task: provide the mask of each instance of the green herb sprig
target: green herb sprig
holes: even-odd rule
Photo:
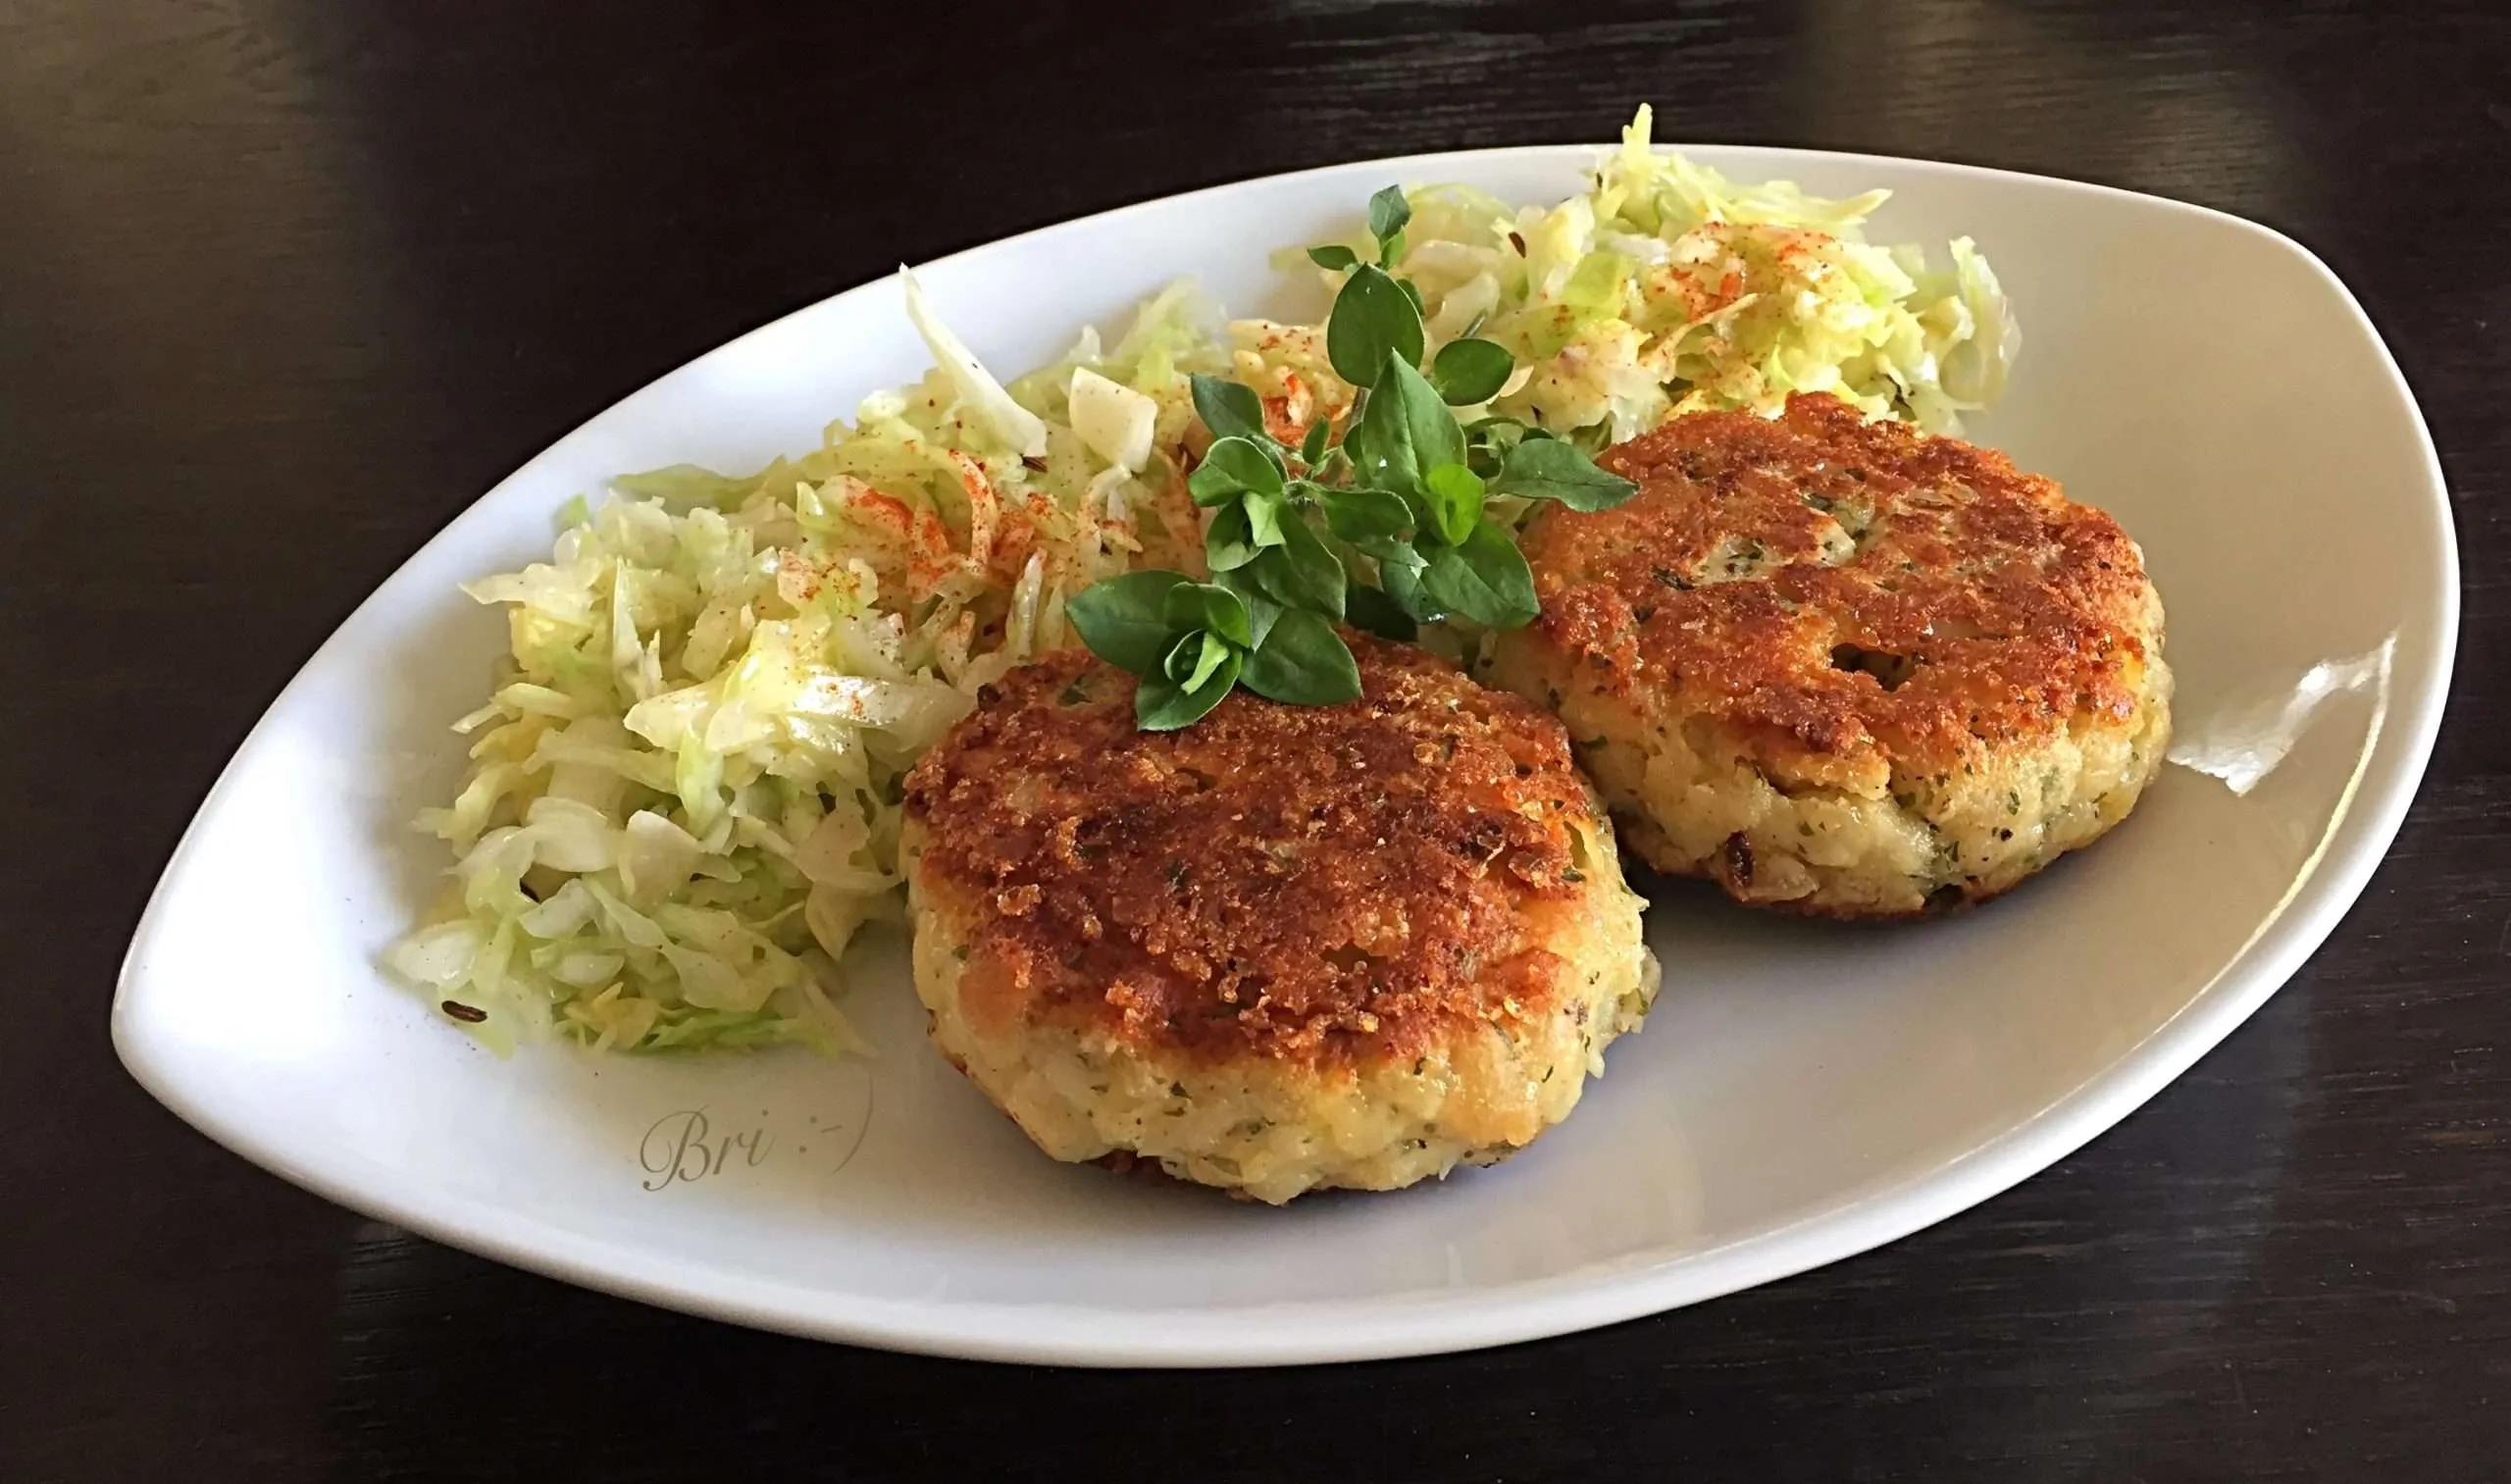
[[[1500,343],[1468,334],[1442,345],[1422,370],[1428,340],[1419,289],[1396,273],[1411,210],[1400,187],[1387,186],[1368,202],[1375,263],[1339,244],[1308,249],[1312,262],[1345,275],[1326,327],[1328,361],[1359,396],[1340,443],[1328,419],[1318,418],[1294,449],[1270,436],[1256,390],[1218,376],[1192,377],[1192,402],[1213,440],[1186,483],[1194,503],[1213,511],[1204,537],[1208,584],[1169,571],[1141,571],[1102,581],[1073,597],[1067,612],[1084,642],[1102,659],[1142,677],[1135,709],[1143,730],[1173,730],[1197,722],[1238,685],[1282,703],[1334,704],[1360,694],[1357,664],[1334,625],[1345,623],[1396,640],[1414,640],[1421,624],[1459,618],[1490,628],[1518,628],[1538,613],[1532,575],[1509,525],[1489,512],[1493,496],[1555,500],[1579,511],[1605,510],[1629,498],[1637,486],[1597,467],[1582,448],[1539,427],[1493,415],[1464,426],[1453,409],[1487,404],[1514,374],[1515,358]]]

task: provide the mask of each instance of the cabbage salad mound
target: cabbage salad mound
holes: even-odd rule
[[[470,772],[456,795],[418,822],[452,854],[446,889],[429,920],[386,951],[386,967],[493,1048],[553,1032],[601,1050],[658,1050],[797,1042],[835,1052],[862,1047],[843,1016],[840,959],[865,923],[901,919],[900,804],[904,773],[972,706],[979,688],[1076,640],[1066,605],[1096,582],[1145,568],[1204,575],[1206,521],[1187,483],[1214,435],[1198,413],[1193,379],[1224,378],[1254,391],[1265,433],[1285,445],[1320,447],[1349,428],[1364,394],[1337,374],[1325,325],[1225,319],[1186,281],[1147,300],[1112,343],[1086,327],[1061,360],[1004,384],[977,361],[902,269],[907,307],[936,363],[920,384],[868,397],[813,449],[738,477],[682,465],[617,479],[605,502],[571,501],[549,559],[465,586],[472,598],[506,609],[509,640],[480,707],[454,725],[469,741]],[[1579,194],[1550,205],[1513,205],[1461,184],[1405,184],[1409,221],[1373,243],[1385,269],[1415,293],[1428,355],[1467,338],[1498,342],[1514,367],[1453,413],[1467,427],[1495,419],[1594,451],[1695,410],[1781,411],[1791,392],[1829,391],[1870,415],[1946,433],[2000,392],[2018,333],[1988,262],[1964,238],[1942,253],[1867,243],[1860,229],[1886,193],[1819,200],[1784,182],[1745,185],[1651,145],[1645,107]],[[1343,286],[1371,238],[1358,230],[1346,243],[1293,244],[1284,266]],[[1454,653],[1479,637],[1432,623],[1418,641]]]

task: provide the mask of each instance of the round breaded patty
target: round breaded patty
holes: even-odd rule
[[[1178,1177],[1278,1203],[1316,1188],[1391,1189],[1513,1152],[1570,1112],[1609,1041],[1638,1023],[1657,982],[1603,807],[1575,769],[1560,723],[1520,698],[1484,689],[1429,654],[1355,636],[1363,697],[1336,707],[1284,706],[1239,691],[1184,732],[1137,731],[1133,677],[1072,649],[1007,675],[907,777],[904,832],[917,984],[937,1045],[1049,1154],[1066,1161],[1136,1155]]]
[[[2000,453],[1863,416],[1834,397],[1797,394],[1776,421],[1737,412],[1689,415],[1608,451],[1599,462],[1642,486],[1629,502],[1601,514],[1545,508],[1522,537],[1543,607],[1537,623],[1498,640],[1489,678],[1557,711],[1637,855],[1662,872],[1711,877],[1741,901],[1841,916],[1897,916],[1998,894],[2123,820],[2164,759],[2171,675],[2162,658],[2164,615],[2137,547],[2108,515],[2068,501],[2055,482],[2020,472]]]

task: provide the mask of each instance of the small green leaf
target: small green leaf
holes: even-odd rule
[[[1523,439],[1546,435],[1512,417],[1492,416],[1478,419],[1466,425],[1468,447],[1468,465],[1488,482],[1497,479],[1504,467],[1508,453]]]
[[[1273,584],[1275,592],[1287,607],[1319,613],[1340,622],[1345,612],[1348,577],[1341,562],[1305,521],[1295,519],[1284,522],[1280,576]]]
[[[1380,244],[1382,262],[1391,263],[1401,254],[1403,230],[1411,218],[1411,209],[1401,185],[1389,185],[1372,194],[1368,203],[1368,222],[1370,233]]]
[[[1373,542],[1400,540],[1412,526],[1411,511],[1400,496],[1386,490],[1363,487],[1319,486],[1316,494],[1326,514],[1328,527],[1336,537],[1367,551]]]
[[[1339,621],[1344,615],[1348,579],[1340,561],[1304,521],[1295,519],[1282,522],[1284,545],[1265,549],[1250,563],[1247,578],[1258,590],[1287,608],[1320,613]]]
[[[1223,664],[1238,656],[1238,650],[1216,635],[1206,632],[1203,637],[1201,652],[1193,673],[1184,683],[1190,691],[1201,689]]]
[[[1171,648],[1163,660],[1161,671],[1164,677],[1189,691],[1199,690],[1232,653],[1232,647],[1216,636],[1206,632],[1198,631],[1182,636]]]
[[[1201,719],[1224,698],[1237,682],[1242,663],[1238,653],[1229,650],[1200,688],[1188,689],[1160,673],[1143,679],[1138,689],[1136,700],[1137,725],[1143,731],[1170,731],[1186,727]]]
[[[1382,412],[1377,398],[1370,398],[1339,448],[1352,461],[1355,476],[1363,483],[1402,490],[1417,486],[1417,471],[1412,465],[1400,421],[1390,404]]]
[[[1427,559],[1410,543],[1392,545],[1385,554],[1378,557],[1382,573],[1399,569],[1417,577],[1426,565]]]
[[[1160,673],[1170,680],[1182,683],[1193,667],[1202,650],[1202,642],[1205,636],[1199,632],[1190,632],[1177,636],[1165,653],[1160,668]]]
[[[1515,367],[1512,355],[1494,341],[1465,337],[1444,345],[1433,359],[1431,380],[1444,400],[1450,405],[1462,406],[1482,403],[1497,395]]]
[[[1493,492],[1523,497],[1556,500],[1577,511],[1600,511],[1621,504],[1636,492],[1636,484],[1598,468],[1586,454],[1564,440],[1529,436],[1509,451],[1502,471],[1492,485]]]
[[[1332,432],[1331,419],[1321,416],[1311,424],[1301,444],[1300,453],[1303,463],[1313,470],[1321,463],[1327,453]]]
[[[1307,248],[1307,255],[1316,266],[1332,271],[1340,271],[1354,267],[1359,261],[1352,248],[1339,244],[1328,244]]]
[[[1188,481],[1189,492],[1197,505],[1216,506],[1250,491],[1277,497],[1284,489],[1284,477],[1264,448],[1245,436],[1233,435],[1215,440]]]
[[[1383,365],[1390,353],[1409,365],[1419,362],[1426,341],[1419,306],[1380,268],[1362,264],[1347,279],[1334,303],[1327,326],[1328,358],[1337,374],[1356,386],[1376,387],[1383,374]]]
[[[1401,612],[1421,623],[1437,622],[1446,616],[1444,608],[1424,589],[1422,578],[1427,560],[1408,547],[1405,554],[1409,560],[1381,560],[1379,579],[1385,593]]]
[[[1191,396],[1198,415],[1216,438],[1241,437],[1254,441],[1269,441],[1264,426],[1261,399],[1252,387],[1223,378],[1199,373],[1190,379]]]
[[[1462,544],[1480,521],[1484,498],[1484,482],[1461,464],[1444,464],[1429,471],[1424,480],[1428,506],[1439,537],[1450,545]]]
[[[1461,429],[1430,384],[1409,364],[1389,364],[1387,397],[1402,420],[1414,462],[1424,488],[1429,472],[1441,466],[1463,464],[1466,446]]]
[[[1400,185],[1391,184],[1373,193],[1368,202],[1369,230],[1373,236],[1383,237],[1405,228],[1412,217],[1407,194]]]
[[[1240,503],[1247,516],[1251,542],[1258,548],[1278,546],[1284,543],[1284,500],[1279,496],[1268,496],[1251,492]]]
[[[1234,570],[1215,574],[1216,582],[1238,596],[1248,613],[1250,622],[1249,648],[1260,647],[1273,625],[1285,609],[1256,586],[1249,568],[1242,567]]]
[[[1421,493],[1426,471],[1444,464],[1462,464],[1466,456],[1464,435],[1442,399],[1417,371],[1391,353],[1381,369],[1382,387],[1370,397],[1344,446],[1352,454],[1362,482],[1409,496]]]
[[[1463,463],[1465,442],[1462,430],[1431,384],[1409,362],[1388,367],[1392,395],[1407,425],[1418,466],[1423,474],[1442,465]]]
[[[1418,636],[1418,625],[1386,591],[1363,586],[1355,586],[1349,590],[1347,602],[1347,620],[1352,626],[1383,638],[1403,642],[1412,642]]]
[[[1493,628],[1515,628],[1527,623],[1539,612],[1530,568],[1506,531],[1487,519],[1476,525],[1464,542],[1431,551],[1420,581],[1424,594],[1441,608]]]
[[[1126,574],[1097,583],[1074,596],[1066,607],[1067,616],[1091,651],[1109,663],[1137,675],[1156,672],[1174,633],[1166,618],[1165,598],[1170,590],[1190,581],[1176,572],[1149,570]]]
[[[1254,561],[1261,548],[1256,542],[1246,502],[1225,505],[1217,511],[1205,533],[1206,565],[1216,574],[1233,571]]]
[[[1350,649],[1329,621],[1311,611],[1285,612],[1265,644],[1248,657],[1240,677],[1249,690],[1283,703],[1306,705],[1335,704],[1358,698],[1361,690],[1356,663]]]
[[[1240,594],[1223,585],[1187,582],[1169,588],[1163,600],[1162,615],[1172,634],[1205,630],[1243,647],[1254,644],[1250,615]]]

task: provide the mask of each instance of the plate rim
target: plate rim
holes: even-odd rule
[[[2260,238],[2300,260],[2352,318],[2412,423],[2423,460],[2421,497],[2432,502],[2441,575],[2427,599],[2435,644],[2423,684],[2389,692],[2385,735],[2371,740],[2354,785],[2287,896],[2185,1005],[2062,1098],[1907,1184],[1827,1204],[1781,1228],[1677,1257],[1639,1257],[1488,1287],[1350,1301],[1125,1312],[1084,1305],[867,1301],[721,1269],[656,1264],[640,1249],[556,1228],[507,1206],[462,1197],[413,1196],[316,1167],[195,1094],[176,1053],[134,1008],[133,984],[168,892],[246,757],[267,743],[272,721],[363,615],[468,517],[567,441],[650,396],[687,368],[846,295],[878,287],[880,277],[814,298],[682,361],[583,420],[455,513],[342,618],[270,701],[203,795],[152,888],[117,975],[109,1026],[117,1054],[135,1082],[183,1121],[230,1151],[338,1205],[482,1256],[622,1298],[771,1331],[897,1351],[984,1360],[1102,1366],[1245,1366],[1375,1359],[1459,1352],[1571,1333],[1666,1311],[1855,1256],[1951,1218],[2060,1161],[2141,1106],[2236,1029],[2287,982],[2341,922],[2385,858],[2430,763],[2455,668],[2463,578],[2448,486],[2427,420],[2390,348],[2346,283],[2304,244],[2256,221],[2170,197],[2053,176],[1946,161],[1850,151],[1688,142],[1656,144],[1658,152],[1886,167],[1958,179],[2019,182],[2188,214]],[[1463,149],[1336,162],[1152,197],[975,244],[921,265],[936,270],[975,254],[1231,191],[1366,168],[1415,172],[1548,155],[1587,165],[1612,144],[1553,143]]]

